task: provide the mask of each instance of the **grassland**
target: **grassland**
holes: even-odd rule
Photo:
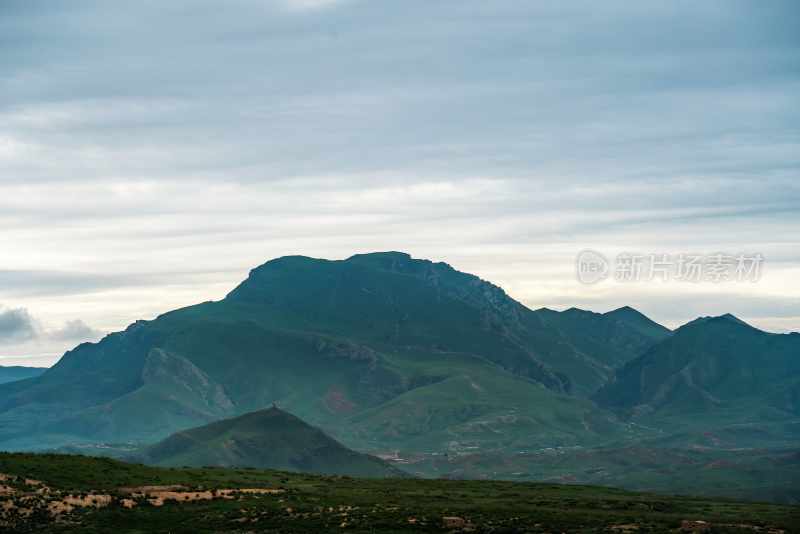
[[[133,532],[424,532],[467,531],[493,533],[534,532],[653,532],[684,531],[728,532],[792,532],[800,528],[800,515],[796,507],[720,500],[662,496],[597,487],[486,481],[421,480],[417,479],[384,480],[318,476],[262,470],[205,468],[198,469],[154,468],[107,459],[62,455],[0,454],[0,473],[6,474],[5,493],[0,495],[4,510],[9,502],[32,510],[25,518],[19,508],[5,510],[6,527],[16,531]],[[228,497],[193,501],[169,501],[155,506],[144,495],[131,494],[131,489],[144,486],[170,486],[177,492],[207,492]],[[64,500],[68,495],[89,501],[107,499],[107,506],[76,506],[70,511],[57,514],[48,513],[48,501]],[[245,487],[278,490],[273,493],[236,493]],[[219,490],[235,490],[230,495]]]

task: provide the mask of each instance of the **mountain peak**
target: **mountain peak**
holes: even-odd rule
[[[384,260],[407,261],[411,261],[412,257],[410,254],[399,251],[377,251],[375,252],[356,254],[351,256],[345,260],[349,262],[367,259],[368,260]]]
[[[396,251],[355,254],[344,260],[329,260],[298,256],[286,256],[269,261],[250,271],[248,278],[227,295],[226,300],[241,300],[291,303],[295,305],[305,297],[316,306],[321,298],[326,302],[347,290],[354,292],[358,295],[384,293],[387,287],[397,287],[385,277],[402,276],[406,285],[409,279],[415,279],[438,299],[445,296],[482,308],[492,308],[504,315],[514,315],[523,306],[511,298],[500,288],[474,275],[459,271],[446,263],[414,258],[408,253]],[[389,301],[394,302],[397,296],[390,296]]]
[[[533,333],[538,317],[498,287],[474,275],[459,271],[445,263],[413,258],[407,253],[390,251],[356,255],[344,260],[316,260],[307,258],[287,257],[267,263],[251,271],[250,276],[226,296],[224,305],[242,305],[252,314],[253,307],[260,308],[255,320],[271,328],[298,328],[298,323],[317,332],[361,339],[360,343],[389,342],[408,347],[417,346],[474,354],[477,346],[481,346],[481,355],[517,373],[564,392],[570,389],[565,375],[559,375],[542,362],[536,352],[520,340]],[[471,342],[461,330],[468,322]]]
[[[571,307],[563,311],[564,314],[590,314],[594,313],[594,312],[575,307]]]
[[[292,414],[279,408],[275,403],[272,406],[244,414],[230,419],[232,421],[238,422],[264,420],[280,420],[302,422],[299,418]]]
[[[604,315],[614,317],[614,316],[618,317],[635,318],[640,319],[638,318],[650,319],[642,313],[631,306],[626,305],[605,313]]]
[[[736,322],[745,325],[750,326],[749,324],[730,313],[726,313],[718,317],[721,319],[723,319]]]
[[[354,255],[344,260],[344,264],[360,265],[373,268],[395,272],[407,272],[423,269],[433,264],[429,260],[419,259],[415,259],[409,253],[394,251],[386,251],[358,254]]]
[[[610,315],[613,314],[623,314],[621,313],[629,314],[634,313],[639,315],[643,315],[639,311],[629,305],[625,305],[606,313]]]
[[[142,459],[149,463],[166,466],[183,465],[202,466],[207,465],[263,468],[321,473],[372,477],[403,476],[403,473],[378,458],[349,449],[317,428],[308,424],[301,419],[273,405],[271,407],[244,414],[233,418],[220,420],[203,426],[181,431],[146,449]]]
[[[648,331],[651,335],[662,336],[667,334],[671,331],[662,325],[654,321],[641,312],[630,306],[626,305],[603,314],[604,316],[623,321],[637,328],[641,331]]]
[[[679,328],[682,329],[688,327],[693,327],[700,324],[734,324],[743,326],[757,330],[759,330],[730,313],[726,313],[719,316],[702,316],[690,321]]]

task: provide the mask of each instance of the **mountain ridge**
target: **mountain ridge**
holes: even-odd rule
[[[561,312],[545,309],[531,310],[494,285],[443,263],[415,259],[400,251],[357,255],[340,261],[297,256],[278,257],[255,268],[223,299],[172,310],[148,321],[138,321],[96,343],[80,344],[39,378],[0,386],[0,443],[7,447],[58,446],[66,442],[109,440],[157,441],[176,431],[260,409],[277,400],[302,419],[325,429],[349,446],[371,451],[400,446],[433,450],[445,448],[560,446],[598,443],[621,438],[626,432],[621,421],[633,408],[620,392],[631,363],[678,337],[680,342],[690,325],[672,332],[627,305],[602,314],[574,308]],[[780,402],[794,404],[795,387],[788,384]],[[727,317],[721,323],[747,328]],[[716,320],[705,320],[695,325],[716,325]]]
[[[306,421],[353,436],[354,442],[380,444],[392,434],[375,426],[382,409],[394,409],[388,402],[401,397],[416,410],[431,403],[431,393],[440,398],[444,424],[458,434],[468,435],[473,421],[489,416],[499,421],[520,419],[485,392],[511,388],[514,405],[527,414],[531,410],[521,399],[564,408],[562,419],[539,428],[531,438],[538,443],[550,439],[576,441],[585,430],[571,429],[589,411],[593,421],[614,419],[573,396],[586,397],[613,372],[601,354],[591,354],[599,342],[574,342],[548,318],[515,301],[499,287],[441,262],[414,259],[402,252],[355,255],[345,260],[324,260],[300,256],[280,257],[258,266],[222,300],[206,302],[163,313],[153,320],[137,321],[95,343],[84,343],[69,352],[43,375],[22,385],[0,386],[0,442],[26,448],[45,440],[55,446],[67,440],[158,440],[176,430],[263,408],[276,399]],[[604,349],[611,353],[627,344],[627,352],[647,339],[623,321],[606,321],[617,333]],[[430,443],[440,447],[447,435],[410,426],[398,427],[418,442],[418,431],[433,432],[440,437]],[[532,430],[527,421],[504,431],[520,433]],[[615,424],[589,425],[587,436],[597,440],[596,430]],[[374,418],[356,424],[354,417],[368,409]],[[443,393],[449,388],[459,389],[459,398]]]
[[[633,416],[655,412],[672,413],[715,412],[727,406],[742,405],[747,398],[752,405],[777,408],[776,395],[785,390],[790,399],[779,408],[790,413],[800,415],[800,404],[797,400],[800,371],[800,335],[768,333],[751,326],[730,314],[714,317],[700,317],[676,329],[673,334],[618,370],[614,381],[610,382],[594,396],[601,405],[627,412]],[[759,417],[753,413],[752,420],[757,422]]]

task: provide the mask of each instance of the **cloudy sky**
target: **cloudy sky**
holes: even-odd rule
[[[795,0],[629,2],[258,0],[135,2],[2,0],[0,14],[0,364],[51,364],[69,347],[176,307],[223,296],[255,266],[286,253],[339,259],[364,251],[398,250],[450,264],[490,280],[530,307],[584,307],[602,312],[628,303],[671,327],[696,317],[731,312],[770,331],[800,330],[800,6]],[[762,253],[766,261],[758,282],[606,281],[587,286],[576,279],[575,256],[588,248],[612,258],[623,252],[679,254]]]

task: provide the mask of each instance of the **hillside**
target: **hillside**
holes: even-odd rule
[[[494,447],[517,443],[546,444],[592,443],[609,439],[621,430],[614,417],[584,399],[610,376],[617,347],[625,347],[625,355],[648,343],[636,321],[606,319],[611,335],[577,339],[581,323],[594,323],[594,318],[570,317],[569,328],[523,306],[494,285],[444,264],[415,259],[398,252],[358,255],[337,262],[296,256],[274,259],[257,268],[224,299],[172,311],[150,321],[139,321],[97,343],[85,343],[68,352],[42,376],[28,381],[0,385],[0,446],[15,449],[55,447],[82,441],[121,441],[154,442],[182,429],[264,408],[274,401],[310,423],[319,426],[353,448],[371,449],[409,445],[442,448],[469,446]]]
[[[670,330],[656,323],[631,307],[626,306],[606,313],[599,313],[573,308],[558,312],[544,308],[535,311],[545,324],[558,331],[563,339],[568,340],[577,357],[568,369],[564,361],[561,368],[576,383],[576,389],[588,395],[593,393],[608,382],[613,376],[616,369],[639,356],[655,344],[669,337]]]
[[[745,402],[768,406],[800,416],[800,404],[793,394],[800,376],[800,334],[770,334],[752,327],[730,315],[718,317],[695,320],[680,328],[672,335],[620,369],[614,381],[597,394],[596,398],[605,405],[635,413],[684,414],[722,410]]]
[[[752,327],[732,315],[699,318],[676,330],[673,334],[621,368],[614,380],[594,396],[598,403],[636,421],[661,428],[672,436],[661,438],[666,442],[687,446],[711,440],[711,445],[720,448],[779,446],[795,446],[800,435],[800,334],[771,334]]]
[[[328,436],[320,430],[277,408],[273,407],[176,433],[162,441],[145,449],[137,458],[149,464],[164,466],[194,466],[245,467],[314,473],[372,477],[405,476],[403,472],[375,457],[350,450]]]
[[[0,454],[0,471],[5,477],[7,507],[0,511],[0,527],[15,531],[152,532],[190,533],[235,531],[294,532],[480,532],[707,532],[796,532],[800,525],[797,507],[659,495],[598,487],[504,482],[402,479],[362,479],[243,469],[167,469],[78,456],[17,454]]]

